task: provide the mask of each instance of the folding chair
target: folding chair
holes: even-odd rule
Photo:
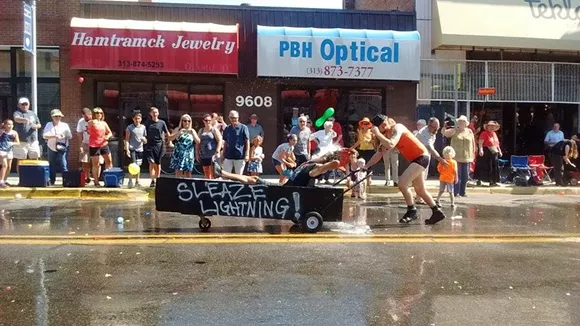
[[[553,167],[551,167],[545,166],[545,156],[543,155],[530,155],[529,158],[529,166],[534,169],[535,169],[537,174],[541,181],[542,180],[547,180],[545,181],[550,182],[552,181],[549,175],[549,174]]]
[[[508,167],[509,160],[499,159],[498,160],[499,171],[500,177],[500,183],[508,183],[512,180],[510,180],[511,173]]]
[[[518,156],[512,155],[510,158],[510,164],[513,177],[513,181],[516,186],[520,186],[529,185],[528,181],[531,177],[529,162],[529,156]]]

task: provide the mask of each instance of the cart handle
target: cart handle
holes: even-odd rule
[[[345,176],[333,184],[332,187],[336,187],[338,185],[343,181],[355,173],[356,173],[356,171],[352,171],[348,174],[345,173]]]
[[[345,190],[344,189],[343,195],[354,188],[360,184],[365,181],[373,175],[372,171],[369,171],[366,177],[360,180],[359,180],[353,185]]]

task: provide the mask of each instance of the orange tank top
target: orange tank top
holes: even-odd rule
[[[89,147],[99,148],[104,146],[107,142],[106,137],[105,139],[106,129],[105,124],[100,122],[96,123],[88,126],[89,140]]]
[[[410,162],[425,154],[427,151],[426,147],[420,142],[418,138],[413,135],[409,130],[405,129],[400,137],[396,147],[400,152],[403,157]]]

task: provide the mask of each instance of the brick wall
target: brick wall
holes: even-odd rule
[[[71,18],[80,14],[80,0],[44,0],[37,2],[37,46],[59,46],[60,52],[60,108],[65,116],[64,121],[70,124],[71,129],[76,128],[76,123],[80,117],[81,101],[81,95],[77,72],[70,69],[69,60],[69,28]],[[2,0],[0,11],[0,45],[18,46],[22,44],[22,33],[23,25],[22,21],[23,11],[22,0]],[[78,145],[73,137],[69,163],[70,167],[77,168]],[[49,121],[42,121],[43,124]]]

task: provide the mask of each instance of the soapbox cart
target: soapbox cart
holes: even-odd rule
[[[303,231],[314,233],[320,230],[324,221],[336,222],[342,220],[344,194],[353,187],[346,189],[330,187],[296,187],[276,185],[254,184],[243,184],[231,181],[188,178],[160,177],[157,181],[155,192],[156,211],[167,212],[175,212],[188,215],[196,215],[200,217],[199,226],[202,231],[207,231],[211,226],[210,216],[233,216],[238,217],[288,220],[300,225]],[[348,177],[339,180],[336,184]]]

